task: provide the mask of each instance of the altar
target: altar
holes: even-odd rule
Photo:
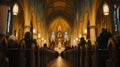
[[[60,53],[65,50],[65,47],[70,44],[70,39],[68,37],[68,32],[66,32],[62,31],[61,26],[59,26],[57,31],[56,32],[52,32],[52,34],[50,40],[50,46],[51,48],[59,53]]]

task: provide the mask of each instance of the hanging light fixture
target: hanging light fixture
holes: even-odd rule
[[[109,7],[107,3],[105,2],[103,5],[103,11],[104,15],[109,15]]]
[[[19,8],[17,3],[15,3],[13,7],[13,15],[17,15],[18,13]]]

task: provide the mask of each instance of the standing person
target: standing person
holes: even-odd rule
[[[18,61],[19,63],[18,58],[18,52],[15,52],[18,50],[15,48],[18,48],[18,44],[16,40],[16,37],[13,35],[11,35],[8,40],[8,50],[6,54],[9,59],[9,67],[17,67],[18,65]],[[14,47],[15,49],[16,50],[13,49]]]
[[[109,30],[108,32],[106,28],[103,28],[101,34],[100,32],[100,36],[98,36],[96,40],[97,44],[97,47],[100,49],[106,49],[107,47],[108,41],[111,36],[112,38],[112,33],[109,32]]]
[[[86,42],[84,38],[83,36],[82,38],[81,36],[80,41],[78,45],[78,47],[82,46],[80,47],[84,48],[86,44]]]
[[[0,33],[0,67],[9,67],[9,61],[7,57],[6,58],[6,54],[7,42],[6,36]]]
[[[88,48],[91,49],[92,47],[91,40],[88,40],[87,43]]]
[[[86,66],[85,65],[85,64],[84,58],[85,59],[84,55],[85,57],[84,48],[86,44],[86,42],[83,36],[82,38],[81,36],[80,41],[78,45],[78,67],[81,67],[79,66],[80,64],[80,53],[81,55],[80,51],[80,47],[82,47],[82,67]]]
[[[25,35],[24,39],[21,40],[20,44],[23,48],[27,49],[25,52],[26,63],[26,67],[31,67],[31,60],[32,62],[31,57],[31,52],[30,53],[29,48],[31,50],[32,46],[36,43],[35,42],[32,37],[32,34],[30,32],[26,32]]]
[[[18,46],[18,42],[17,44],[16,37],[13,35],[11,35],[8,40],[8,48],[17,48]]]

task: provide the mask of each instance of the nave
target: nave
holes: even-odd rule
[[[68,62],[65,62],[67,61],[60,56],[57,57],[57,58],[49,63],[48,63],[47,67],[70,67],[70,63],[69,65]]]

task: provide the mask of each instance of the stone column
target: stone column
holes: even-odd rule
[[[35,28],[36,32],[33,32],[33,38],[36,39],[37,39],[38,32],[37,28],[36,15],[36,14],[32,12],[32,18],[31,16],[33,27],[34,30]]]
[[[6,35],[7,22],[8,7],[5,5],[0,5],[0,34],[5,34]]]
[[[90,38],[93,48],[92,62],[92,67],[97,67],[97,56],[96,43],[95,45],[96,39],[96,16],[97,6],[96,6],[98,2],[97,0],[93,0],[93,3],[91,7],[92,7],[91,11],[90,15],[91,13],[90,18]]]
[[[25,19],[24,24],[24,33],[28,31],[30,31],[30,19],[28,6],[28,0],[24,0],[23,2],[25,3],[23,3],[24,7],[24,21]]]
[[[92,7],[90,15],[90,37],[92,45],[95,45],[96,37],[95,28],[96,30],[96,13],[97,9],[96,4],[97,6],[97,0],[94,0],[92,6],[90,7]]]
[[[19,19],[18,15],[14,16],[13,14],[13,21],[12,30],[12,34],[16,36],[16,39],[18,39],[18,36],[19,26],[18,22],[19,24]]]
[[[96,35],[95,30],[96,26],[90,26],[90,37],[92,45],[95,45],[96,37]]]

